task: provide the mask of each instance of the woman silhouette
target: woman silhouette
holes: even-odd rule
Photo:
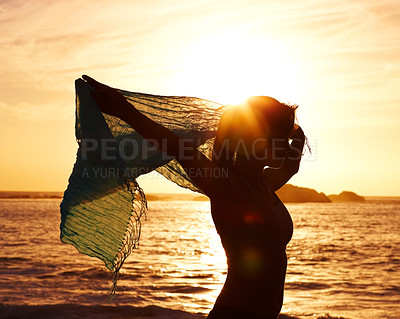
[[[183,150],[179,137],[166,128],[156,123],[135,109],[117,90],[100,83],[85,75],[83,77],[94,89],[92,95],[102,112],[119,117],[135,129],[143,138],[158,141],[158,145],[167,145],[167,153],[177,159],[194,183],[210,198],[212,218],[227,256],[228,270],[226,281],[208,318],[246,319],[259,318],[277,319],[282,306],[287,260],[285,248],[292,236],[293,226],[289,213],[274,192],[282,186],[298,171],[305,138],[302,129],[294,123],[296,107],[289,106],[269,97],[253,97],[248,99],[244,105],[228,109],[221,118],[211,160],[198,151],[196,147],[188,147],[186,142]],[[198,174],[199,171],[212,172],[224,168],[229,174]]]

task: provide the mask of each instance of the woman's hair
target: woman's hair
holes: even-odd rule
[[[260,129],[264,132],[268,131],[269,133],[282,138],[288,138],[295,126],[295,112],[298,106],[296,105],[290,105],[282,103],[275,99],[267,96],[254,96],[247,99],[243,104],[228,108],[221,117],[213,149],[212,158],[220,167],[233,168],[235,160],[238,155],[236,151],[240,140],[248,132]]]

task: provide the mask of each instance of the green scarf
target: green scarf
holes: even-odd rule
[[[139,247],[141,227],[141,217],[145,214],[147,207],[145,195],[136,180],[138,176],[155,170],[178,185],[197,192],[201,192],[193,183],[178,162],[155,148],[132,128],[120,119],[101,112],[90,94],[91,86],[81,78],[75,81],[76,93],[76,115],[75,134],[79,146],[75,163],[60,208],[61,212],[60,237],[62,242],[74,245],[80,253],[101,259],[109,270],[113,271],[113,281],[110,296],[115,294],[119,271],[132,250]],[[190,139],[206,156],[211,157],[211,152],[219,121],[224,109],[220,104],[202,99],[191,97],[161,96],[124,91],[120,90],[127,100],[136,108],[154,121],[163,125],[181,137]]]

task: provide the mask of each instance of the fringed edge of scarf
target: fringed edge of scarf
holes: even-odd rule
[[[132,209],[130,218],[122,246],[114,261],[112,279],[112,284],[108,296],[109,304],[114,297],[116,292],[118,279],[120,270],[128,256],[131,254],[133,249],[138,249],[141,232],[141,216],[146,215],[147,205],[147,201],[143,190],[134,178],[127,180],[125,177],[125,183],[129,192],[131,193],[131,199]]]

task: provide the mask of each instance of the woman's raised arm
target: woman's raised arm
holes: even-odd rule
[[[272,169],[268,168],[264,170],[263,179],[270,185],[272,189],[276,191],[288,182],[290,178],[298,172],[299,168],[305,141],[305,136],[303,131],[299,125],[291,137],[293,142],[290,145],[290,151],[288,151],[287,155],[279,169]]]
[[[82,75],[83,79],[87,81],[94,89],[92,96],[102,112],[115,116],[123,120],[133,128],[144,138],[151,142],[156,147],[170,156],[175,157],[185,170],[194,183],[209,197],[219,190],[219,178],[216,178],[212,173],[216,168],[213,162],[204,155],[189,141],[180,138],[174,133],[168,129],[152,120],[143,114],[127,101],[123,95],[115,89],[101,83],[86,75]]]

